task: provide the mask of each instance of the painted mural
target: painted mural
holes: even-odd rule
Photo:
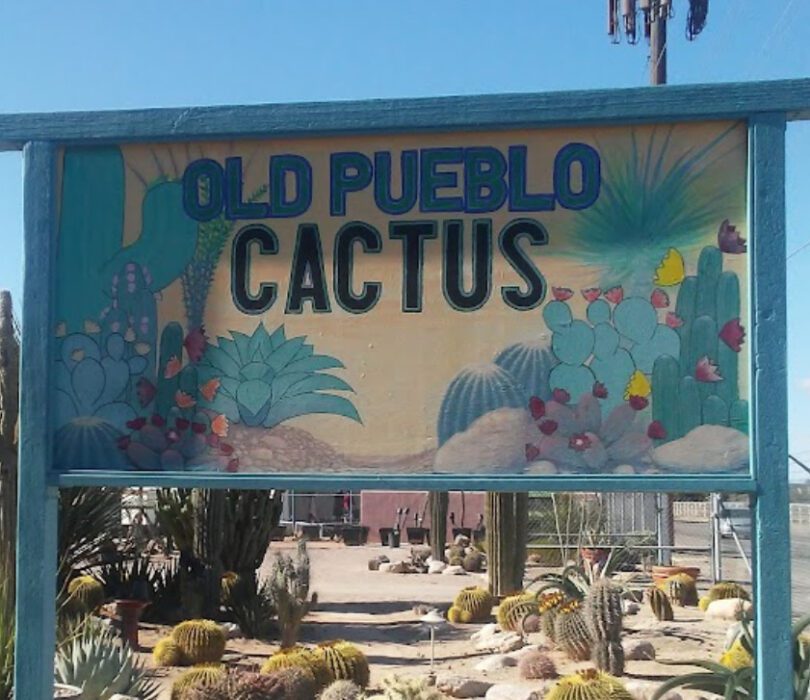
[[[590,474],[739,472],[749,469],[747,320],[746,129],[736,122],[693,124],[122,146],[63,150],[61,162],[53,387],[54,461],[58,470],[212,471],[294,473]]]

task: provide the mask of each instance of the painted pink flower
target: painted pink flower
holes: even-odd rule
[[[745,331],[738,317],[728,321],[722,328],[719,334],[719,338],[731,349],[735,352],[740,352],[742,344],[745,339]]]
[[[543,400],[536,396],[532,396],[529,403],[529,408],[533,419],[537,420],[541,418],[545,415],[545,404]]]
[[[601,296],[602,292],[603,291],[599,288],[594,287],[581,290],[583,297],[589,302],[593,302]]]
[[[219,446],[220,442],[220,438],[216,433],[211,433],[206,436],[206,443],[211,447],[215,448]]]
[[[552,294],[556,301],[565,301],[569,299],[573,296],[573,292],[570,288],[556,287],[552,287]]]
[[[531,462],[536,460],[539,457],[540,453],[539,449],[534,445],[529,443],[525,445],[525,454],[527,461]]]
[[[567,404],[570,400],[570,394],[565,389],[559,388],[555,388],[552,393],[552,397],[555,402],[562,404]]]
[[[582,452],[588,449],[592,443],[587,434],[581,433],[570,436],[569,442],[569,448],[578,452]]]
[[[658,440],[662,440],[666,438],[667,434],[665,429],[663,425],[660,421],[655,420],[650,423],[647,430],[647,434],[650,439]]]
[[[604,384],[598,381],[596,381],[593,386],[592,393],[595,397],[600,399],[604,399],[608,397],[608,392]]]
[[[225,443],[220,443],[219,447],[222,454],[226,456],[229,456],[233,454],[234,450],[233,446],[229,444]]]
[[[604,294],[605,298],[610,302],[614,304],[619,304],[623,299],[623,286],[614,286],[606,291]]]
[[[204,354],[207,341],[204,328],[201,326],[196,328],[191,329],[184,340],[184,346],[191,362],[198,363]]]
[[[636,395],[631,395],[628,402],[631,407],[636,411],[640,411],[646,408],[649,404],[648,399],[642,396]]]
[[[238,458],[234,458],[228,461],[226,468],[226,472],[234,473],[238,471],[239,463]]]
[[[177,431],[173,430],[170,430],[166,432],[166,437],[168,441],[173,443],[178,441],[180,437]]]
[[[180,372],[182,368],[182,364],[179,358],[175,355],[171,356],[166,364],[164,371],[164,379],[170,379],[176,376]]]
[[[722,222],[718,231],[718,246],[722,252],[733,254],[741,254],[746,252],[747,248],[745,239],[741,237],[735,226],[731,224],[727,218]]]
[[[542,421],[538,426],[538,428],[544,435],[549,436],[553,434],[558,428],[558,423],[554,420],[548,419]]]
[[[674,312],[667,312],[665,320],[667,326],[674,329],[683,326],[683,319]]]
[[[651,294],[650,300],[654,308],[659,309],[668,307],[670,303],[669,295],[663,290],[659,288],[655,288]]]
[[[708,356],[704,356],[698,360],[695,370],[695,378],[699,381],[709,383],[722,381],[723,377],[719,373],[718,366],[711,361]]]

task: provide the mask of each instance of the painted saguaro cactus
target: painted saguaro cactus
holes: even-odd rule
[[[699,425],[704,424],[729,426],[746,433],[748,408],[746,401],[739,398],[739,356],[744,338],[744,331],[740,321],[740,293],[738,276],[732,271],[723,271],[723,254],[717,247],[707,246],[700,254],[696,275],[685,277],[679,289],[675,314],[675,323],[681,342],[680,356],[662,355],[655,361],[652,374],[653,418],[665,428],[667,440],[680,438]]]

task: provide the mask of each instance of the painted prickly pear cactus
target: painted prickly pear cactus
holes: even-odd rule
[[[738,230],[746,216],[746,131],[736,123],[693,124],[485,133],[424,133],[416,144],[394,134],[383,143],[359,134],[339,143],[321,139],[116,145],[62,150],[59,187],[52,402],[55,467],[60,470],[101,470],[480,475],[617,474],[732,472],[748,468],[747,233]]]

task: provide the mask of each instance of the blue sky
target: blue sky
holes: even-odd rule
[[[241,0],[237,2],[142,0],[136,3],[80,0],[4,3],[0,13],[0,112],[127,108],[534,91],[637,86],[647,83],[646,46],[611,45],[605,33],[605,2],[553,2],[549,0],[411,0],[406,3],[375,0]],[[711,0],[707,29],[692,45],[683,38],[687,0],[674,0],[676,11],[669,33],[669,81],[674,84],[810,77],[810,45],[805,34],[810,22],[810,2],[799,0]],[[810,240],[810,125],[793,124],[788,131],[788,252],[798,251],[788,261],[790,436],[792,453],[810,460],[810,327],[804,310],[810,297],[810,247],[798,250]],[[21,288],[21,216],[20,159],[18,154],[0,154],[0,284],[18,295]]]

